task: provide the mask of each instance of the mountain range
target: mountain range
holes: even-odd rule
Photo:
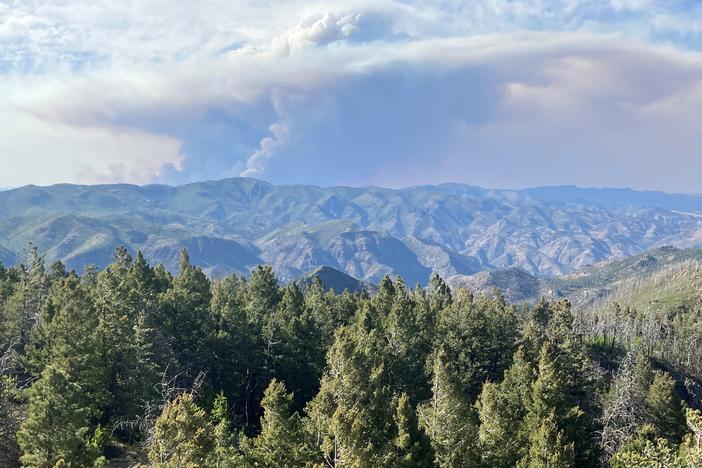
[[[567,275],[604,260],[628,257],[663,246],[691,247],[702,246],[702,195],[671,194],[620,189],[586,189],[569,186],[496,191],[457,183],[396,189],[372,187],[321,187],[306,185],[275,185],[246,177],[176,186],[156,185],[81,185],[27,186],[0,192],[0,261],[8,265],[22,260],[30,241],[46,254],[48,260],[60,259],[78,271],[90,264],[105,266],[116,246],[123,245],[132,251],[142,250],[152,262],[161,262],[172,271],[177,268],[179,250],[188,248],[192,261],[214,277],[230,273],[247,274],[256,264],[271,264],[283,280],[298,278],[327,265],[365,283],[376,283],[386,274],[403,276],[408,284],[425,284],[433,271],[458,283],[466,277],[514,268],[522,274],[541,276]]]

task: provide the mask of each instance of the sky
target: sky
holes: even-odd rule
[[[501,188],[568,184],[662,190],[672,192],[702,192],[702,2],[665,0],[407,0],[337,1],[202,0],[195,2],[164,0],[0,0],[0,187],[62,183],[183,183],[243,175],[286,184],[403,186],[451,182]]]

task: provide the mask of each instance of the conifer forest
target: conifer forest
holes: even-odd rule
[[[0,466],[59,467],[151,466],[156,467],[607,467],[702,467],[702,358],[699,352],[702,324],[698,310],[681,310],[664,320],[649,320],[632,310],[617,308],[593,318],[575,314],[567,300],[511,305],[497,289],[490,294],[474,294],[468,289],[453,290],[436,274],[427,288],[405,284],[402,278],[385,277],[374,291],[336,293],[316,278],[308,283],[280,283],[271,267],[258,266],[248,278],[233,275],[211,281],[182,251],[179,272],[173,276],[161,265],[151,266],[141,254],[118,248],[106,269],[87,268],[80,276],[57,261],[49,266],[35,248],[21,265],[0,268]]]

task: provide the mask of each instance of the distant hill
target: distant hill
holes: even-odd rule
[[[517,268],[509,268],[511,269],[480,272],[474,275],[456,275],[449,277],[446,281],[453,290],[460,288],[467,288],[474,292],[485,293],[489,293],[498,288],[508,301],[513,303],[528,302],[534,302],[547,292],[544,289],[546,285],[545,281]]]
[[[366,291],[370,293],[374,292],[377,287],[373,284],[362,282],[345,273],[330,267],[325,266],[319,268],[313,272],[306,275],[300,280],[301,285],[305,288],[311,285],[315,277],[319,278],[325,290],[332,290],[338,294],[346,290],[352,293]]]
[[[614,302],[633,307],[639,310],[669,311],[682,306],[702,306],[702,249],[679,249],[671,247],[663,247],[624,259],[609,260],[585,268],[573,274],[549,278],[539,278],[518,269],[513,269],[484,272],[469,276],[451,276],[447,281],[452,288],[465,287],[479,293],[489,293],[495,288],[500,289],[508,300],[515,302],[536,302],[542,297],[549,299],[568,298],[576,309],[593,309],[607,306]]]
[[[116,246],[123,245],[132,251],[143,250],[152,262],[161,262],[173,272],[177,269],[177,251],[184,246],[194,251],[190,253],[213,277],[232,272],[246,274],[255,263],[270,263],[284,280],[294,279],[327,265],[365,282],[376,283],[386,274],[403,276],[408,284],[425,284],[434,270],[446,278],[469,276],[482,272],[515,268],[538,277],[569,274],[608,259],[629,257],[667,244],[683,248],[702,246],[702,196],[614,189],[582,189],[575,187],[552,187],[517,190],[492,190],[458,184],[447,184],[399,189],[274,185],[254,179],[236,178],[177,186],[153,185],[58,185],[47,187],[28,186],[0,192],[0,260],[7,264],[18,260],[31,240],[51,260],[60,259],[79,271],[89,264],[105,265]],[[487,283],[509,281],[509,277],[487,278]]]

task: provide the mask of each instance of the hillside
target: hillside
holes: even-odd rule
[[[365,283],[358,280],[345,273],[330,267],[325,266],[317,269],[301,278],[300,283],[304,289],[308,288],[317,277],[326,291],[331,290],[338,294],[347,290],[352,293],[364,291],[372,292],[377,289],[375,285],[369,283]]]
[[[546,286],[545,281],[517,268],[481,272],[474,275],[455,275],[448,278],[447,282],[453,291],[459,288],[467,288],[474,292],[490,294],[495,289],[500,291],[509,302],[533,302],[539,299],[541,296],[546,294]]]
[[[702,306],[702,249],[679,249],[672,247],[663,247],[624,259],[608,260],[585,268],[575,273],[558,277],[537,277],[517,268],[484,272],[473,275],[456,275],[448,278],[447,282],[452,288],[465,287],[479,293],[489,293],[495,288],[500,289],[509,301],[533,303],[543,297],[550,299],[567,298],[577,310],[606,308],[614,302],[643,311],[666,312],[685,306]]]
[[[377,282],[385,275],[401,275],[409,284],[426,283],[433,270],[445,277],[473,275],[480,272],[513,268],[538,276],[568,274],[607,259],[627,257],[665,245],[693,247],[702,245],[702,196],[613,189],[581,189],[569,186],[519,190],[491,190],[457,184],[449,184],[398,189],[274,185],[254,179],[239,178],[177,186],[151,185],[58,185],[47,187],[28,186],[0,192],[0,261],[12,263],[22,256],[30,240],[51,260],[60,259],[79,271],[89,264],[104,266],[114,248],[124,244],[130,251],[142,250],[152,262],[161,262],[173,272],[177,266],[177,252],[185,246],[210,275],[247,274],[253,264],[270,263],[284,280],[296,278],[327,265],[366,282]]]

